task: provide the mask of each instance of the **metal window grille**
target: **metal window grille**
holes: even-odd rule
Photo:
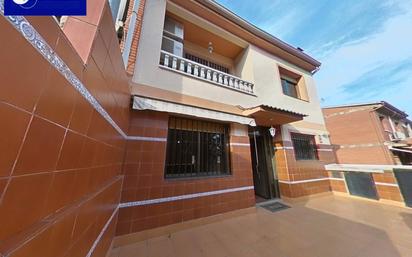
[[[298,92],[297,89],[297,85],[296,83],[286,79],[282,78],[281,77],[281,82],[284,95],[285,94],[292,97],[299,98]]]
[[[185,56],[185,58],[190,60],[196,62],[214,69],[225,73],[229,74],[229,68],[226,67],[209,61],[205,59],[198,57],[188,53],[186,53]]]
[[[296,160],[316,160],[318,159],[318,155],[315,138],[313,135],[309,135],[294,133],[292,133],[291,136]]]
[[[227,125],[217,123],[174,117],[170,117],[167,144],[167,149],[165,171],[165,178],[196,177],[230,175],[229,162],[229,130]]]

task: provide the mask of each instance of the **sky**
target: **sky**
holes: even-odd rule
[[[252,0],[216,0],[221,4],[248,21],[293,46],[303,48],[305,52],[322,63],[320,71],[314,76],[317,84],[319,97],[323,106],[379,101],[383,100],[388,102],[412,116],[412,0]]]

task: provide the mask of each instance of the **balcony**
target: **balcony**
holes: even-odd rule
[[[235,76],[212,68],[193,61],[170,53],[162,50],[160,60],[160,67],[165,69],[198,79],[223,87],[244,93],[254,95],[254,84],[243,80]]]

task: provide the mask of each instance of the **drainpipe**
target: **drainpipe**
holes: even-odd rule
[[[127,36],[125,41],[124,50],[122,54],[123,60],[125,67],[126,68],[127,68],[130,52],[133,39],[134,32],[136,27],[137,14],[140,0],[134,0],[132,12],[130,22],[128,31]]]

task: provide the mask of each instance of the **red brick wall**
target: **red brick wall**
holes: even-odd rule
[[[134,72],[137,55],[137,53],[140,37],[142,25],[144,15],[144,11],[146,0],[139,0],[139,5],[137,14],[136,25],[136,29],[135,29],[129,57],[129,60],[127,66],[127,73],[132,76]],[[134,0],[130,0],[127,16],[128,17],[130,18],[133,10],[133,6]],[[124,36],[125,34],[124,39],[127,35],[130,23],[131,22],[127,22],[125,25]],[[121,47],[123,50],[124,46],[124,41],[123,39],[121,43]]]
[[[40,256],[44,257],[65,256],[70,257],[85,256],[119,203],[122,177],[120,175],[126,143],[119,134],[51,64],[45,60],[33,46],[7,22],[5,17],[0,16],[0,30],[3,36],[7,35],[7,40],[3,41],[0,50],[1,61],[5,64],[0,70],[2,81],[0,85],[0,151],[2,155],[0,161],[0,255],[15,256]],[[127,78],[122,70],[119,47],[113,43],[115,38],[114,29],[106,26],[96,29],[96,40],[92,39],[90,53],[85,64],[69,42],[66,36],[52,17],[29,17],[29,21],[108,112],[120,127],[128,128],[129,96]],[[114,234],[116,216],[110,224],[92,256],[104,256]],[[109,22],[106,8],[106,13],[102,15],[102,23]]]
[[[166,151],[166,142],[138,141],[128,141],[124,170],[125,179],[122,194],[122,202],[129,202],[183,195],[224,189],[241,187],[253,185],[250,150],[248,146],[231,146],[231,167],[232,175],[218,178],[212,178],[173,180],[164,179],[164,167]],[[227,193],[212,196],[200,197],[188,200],[181,200],[164,203],[124,208],[120,209],[117,235],[121,235],[201,217],[252,206],[255,202],[253,189],[239,192]],[[129,132],[131,136],[167,138],[168,122],[168,114],[156,112],[135,111],[132,116]],[[250,143],[246,132],[246,136],[231,136],[230,143]]]
[[[335,145],[337,159],[338,163],[375,164],[393,164],[393,160],[386,146],[382,145],[385,141],[385,135],[383,134],[382,125],[372,106],[370,107],[360,106],[362,107],[351,107],[331,109],[323,109],[325,118],[326,126],[330,134],[331,143]]]

